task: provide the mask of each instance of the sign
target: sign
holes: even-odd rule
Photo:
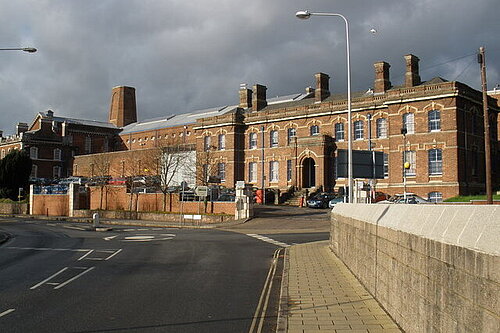
[[[352,153],[353,178],[378,179],[384,179],[384,167],[383,152],[364,150],[353,150]],[[341,177],[348,178],[348,151],[344,149],[337,149],[336,171],[337,177]]]
[[[236,184],[236,189],[244,189],[245,187],[245,182],[243,181],[237,181]]]
[[[208,194],[208,187],[206,186],[199,186],[195,188],[195,194],[200,197],[206,197]]]

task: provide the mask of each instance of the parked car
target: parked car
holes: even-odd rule
[[[397,194],[386,200],[379,201],[378,203],[401,204],[405,203],[408,204],[426,204],[430,202],[427,200],[413,193],[406,193],[406,201],[405,199],[405,195],[403,194]]]
[[[234,202],[235,200],[235,196],[234,194],[230,194],[226,193],[219,196],[216,201],[223,201]]]
[[[113,185],[125,185],[127,182],[127,178],[123,177],[119,177],[121,178],[113,178],[108,180],[108,184]]]
[[[88,182],[88,178],[84,177],[80,177],[74,176],[72,177],[64,178],[60,180],[59,180],[58,184],[63,185],[68,185],[73,183],[81,185],[83,185]]]
[[[329,201],[336,197],[335,196],[334,194],[324,193],[319,193],[321,194],[316,194],[315,196],[308,200],[307,201],[307,206],[311,208],[328,208],[329,206]]]
[[[334,198],[329,201],[328,207],[330,208],[334,208],[334,206],[338,203],[340,203],[344,202],[344,198],[342,197],[336,197],[338,198]]]

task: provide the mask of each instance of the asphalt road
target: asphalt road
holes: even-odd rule
[[[294,225],[289,231],[276,219],[281,231],[268,233],[261,226],[262,221],[257,219],[241,228],[232,231],[171,229],[130,227],[113,227],[113,231],[97,232],[72,229],[80,226],[67,223],[37,222],[0,222],[0,229],[12,237],[0,247],[0,332],[248,332],[262,314],[257,313],[273,260],[276,249],[289,245],[328,238],[328,233],[321,227],[298,233]],[[272,326],[277,302],[270,299],[263,332]],[[269,294],[277,299],[278,281]]]

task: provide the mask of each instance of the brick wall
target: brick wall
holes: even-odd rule
[[[62,216],[69,216],[69,195],[53,195],[34,194],[33,197],[31,212],[32,215]]]
[[[358,205],[339,204],[332,213],[331,248],[406,332],[500,332],[500,246],[498,242],[500,238],[500,206],[395,205]]]

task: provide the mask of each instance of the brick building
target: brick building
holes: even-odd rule
[[[210,176],[228,187],[234,187],[235,181],[242,180],[258,188],[272,188],[284,191],[291,189],[314,189],[337,190],[345,185],[346,180],[336,177],[335,170],[338,149],[347,149],[347,103],[345,94],[331,94],[329,87],[329,75],[317,72],[315,88],[308,87],[304,92],[276,98],[267,98],[265,86],[257,84],[250,89],[243,85],[239,88],[239,105],[225,106],[182,114],[174,114],[144,121],[137,121],[134,87],[113,87],[108,123],[84,124],[94,130],[90,136],[95,144],[89,154],[82,154],[86,148],[75,144],[71,151],[75,151],[73,175],[96,176],[96,157],[101,155],[110,176],[118,177],[129,175],[131,171],[136,174],[153,174],[158,170],[146,162],[159,148],[176,145],[196,152],[196,182],[203,182]],[[405,80],[401,86],[392,86],[390,79],[390,65],[385,62],[374,63],[375,77],[372,90],[352,94],[352,120],[353,150],[367,150],[370,140],[372,149],[384,153],[385,178],[377,180],[376,189],[389,194],[403,193],[403,154],[410,165],[407,174],[407,191],[435,200],[454,196],[484,192],[484,132],[481,92],[459,82],[450,82],[438,77],[422,82],[419,72],[419,58],[410,54],[404,57],[406,63]],[[498,188],[500,182],[499,159],[499,90],[492,90],[489,99],[493,180],[494,187]],[[63,137],[62,130],[52,130]]]

